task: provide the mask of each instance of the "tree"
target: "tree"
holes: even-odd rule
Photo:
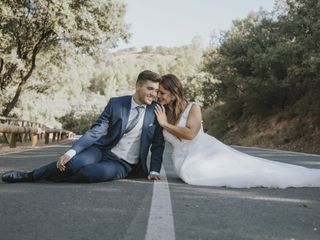
[[[170,67],[169,72],[176,74],[179,78],[184,79],[190,76],[197,74],[199,71],[198,66],[200,65],[203,52],[202,41],[201,37],[197,36],[195,36],[192,40],[191,44],[185,45],[176,49],[175,54],[176,54],[176,58],[173,65]]]
[[[320,91],[319,71],[320,67],[320,20],[319,15],[320,5],[318,0],[286,0],[286,6],[281,6],[282,11],[278,11],[276,17],[265,12],[252,13],[245,19],[234,21],[233,27],[224,34],[220,46],[205,53],[205,70],[222,82],[214,85],[217,95],[217,99],[225,104],[225,113],[232,115],[236,119],[242,116],[254,115],[270,115],[289,110],[294,115],[320,117],[319,91]]]
[[[61,65],[65,64],[64,60],[69,51],[73,52],[76,51],[80,54],[89,54],[93,55],[96,52],[105,50],[116,45],[118,40],[122,39],[126,41],[129,36],[127,32],[128,27],[124,22],[125,6],[122,1],[114,0],[97,0],[93,1],[87,0],[68,0],[64,1],[54,0],[21,0],[17,1],[5,0],[1,0],[0,5],[0,94],[2,116],[7,116],[17,104],[20,96],[27,83],[36,70],[38,61],[50,59],[49,64]]]
[[[153,50],[153,46],[147,45],[149,46],[143,46],[141,49],[142,52],[145,53],[152,53],[154,49]]]
[[[83,112],[83,110],[90,110],[95,103],[92,101],[96,99],[88,89],[91,79],[96,71],[96,65],[95,61],[91,56],[85,55],[81,55],[69,54],[65,60],[66,64],[64,66],[48,65],[48,63],[41,58],[37,65],[37,70],[26,84],[24,90],[21,94],[17,104],[10,114],[19,118],[42,122],[50,126],[61,127],[61,124],[55,119],[57,119],[73,109],[77,109],[77,112]],[[101,100],[99,98],[99,104],[104,105],[107,99]],[[104,106],[102,106],[98,110],[102,110]],[[37,79],[46,79],[42,81]]]

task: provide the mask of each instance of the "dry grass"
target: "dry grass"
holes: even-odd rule
[[[284,119],[280,116],[273,116],[263,119],[258,119],[253,117],[246,122],[236,123],[233,128],[228,131],[222,138],[225,143],[237,145],[261,147],[273,148],[296,151],[311,153],[320,153],[320,127],[310,119],[306,118],[300,118]]]

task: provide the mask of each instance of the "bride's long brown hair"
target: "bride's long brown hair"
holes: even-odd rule
[[[187,102],[187,101],[184,96],[183,92],[183,88],[180,80],[173,74],[166,74],[161,77],[160,84],[163,88],[171,93],[175,98],[172,103],[173,107],[172,109],[167,105],[165,105],[165,108],[168,120],[169,123],[174,124],[179,120]]]

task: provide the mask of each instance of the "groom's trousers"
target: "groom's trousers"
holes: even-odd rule
[[[58,182],[101,182],[118,179],[125,178],[133,169],[135,165],[130,164],[119,158],[113,153],[109,150],[101,149],[96,146],[92,146],[76,155],[67,163],[65,171],[61,171],[56,167],[57,161],[50,163],[32,171],[30,174],[34,181],[43,180],[53,181]]]

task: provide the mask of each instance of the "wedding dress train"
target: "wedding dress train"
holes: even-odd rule
[[[197,135],[193,140],[181,140],[164,129],[165,140],[173,146],[172,157],[175,170],[178,176],[185,182],[192,185],[223,186],[237,188],[262,187],[276,188],[299,187],[320,187],[320,169],[312,169],[300,166],[273,161],[248,155],[234,149],[224,144],[215,138],[205,133],[201,129]],[[185,127],[189,112],[193,103],[189,103],[182,115],[177,126]]]

